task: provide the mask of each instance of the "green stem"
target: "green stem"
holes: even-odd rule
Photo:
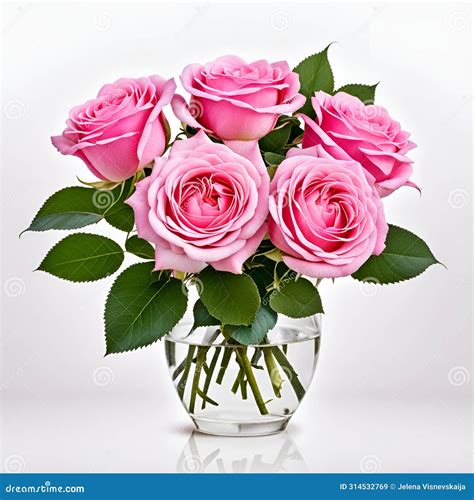
[[[248,358],[246,353],[246,349],[236,348],[236,355],[243,370],[247,378],[250,387],[254,396],[257,405],[261,414],[266,415],[269,413],[261,394],[251,366]]]
[[[246,376],[242,376],[241,381],[241,391],[242,399],[245,400],[247,399],[247,381],[245,377]]]
[[[262,348],[255,347],[255,350],[250,362],[253,368],[261,369],[264,367],[260,367],[258,364],[258,363],[262,354]]]
[[[235,379],[231,389],[232,394],[233,392],[235,395],[240,386],[242,378],[243,378],[243,370],[240,368]]]
[[[268,348],[263,348],[264,359],[270,379],[275,396],[279,398],[281,397],[281,388],[283,381],[281,377],[279,369],[275,361],[272,351]]]
[[[306,392],[299,379],[297,374],[283,352],[277,347],[279,346],[275,346],[270,348],[275,358],[282,368],[290,382],[294,390],[299,401],[302,400]]]
[[[205,362],[207,351],[207,347],[200,346],[198,349],[194,375],[192,385],[189,407],[189,411],[192,415],[194,413],[196,398],[198,391],[200,376],[204,362]]]
[[[166,356],[170,365],[175,365],[176,363],[176,354],[175,356],[176,351],[176,347],[175,343],[171,341],[165,340],[165,350]]]
[[[223,378],[231,357],[233,349],[229,347],[223,347],[224,351],[223,357],[218,375],[216,381],[218,385],[222,384]]]
[[[175,369],[172,375],[173,382],[182,372],[183,372],[186,366],[187,360],[187,356]]]
[[[211,382],[214,371],[220,354],[221,349],[222,348],[216,347],[212,358],[210,363],[208,372],[206,376],[203,389],[203,393],[207,396]],[[202,404],[201,408],[204,409],[206,405],[206,401],[204,398]]]
[[[185,389],[189,373],[193,360],[194,354],[196,347],[195,345],[190,345],[188,351],[185,361],[184,371],[182,377],[179,382],[177,388],[178,394],[181,400],[183,400],[184,396]]]

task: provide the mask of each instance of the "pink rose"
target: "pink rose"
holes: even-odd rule
[[[373,178],[354,160],[338,160],[331,157],[318,146],[309,150],[292,149],[278,168],[270,188],[270,207],[269,234],[274,245],[284,253],[283,260],[293,270],[311,277],[320,278],[335,278],[352,274],[373,254],[377,255],[382,252],[388,229],[381,201],[373,182]]]
[[[406,153],[417,145],[408,140],[410,134],[402,130],[399,123],[392,119],[384,107],[373,105],[366,105],[359,99],[343,92],[339,92],[333,96],[319,90],[311,100],[316,113],[316,121],[302,115],[306,125],[303,140],[303,148],[321,144],[333,156],[341,157],[345,152],[345,157],[354,159],[362,165],[375,179],[377,187],[381,196],[385,196],[404,185],[417,186],[408,180],[412,173],[412,160],[407,157]]]
[[[267,227],[265,221],[268,214],[269,175],[261,162],[255,164],[222,144],[214,143],[200,130],[193,138],[175,141],[168,158],[157,158],[151,175],[137,184],[135,192],[128,201],[134,210],[138,235],[156,245],[155,270],[171,269],[187,272],[199,272],[209,264],[217,270],[241,274],[243,262],[254,253],[265,235]]]
[[[132,79],[127,78],[119,79],[115,83],[105,85],[99,92],[97,98],[75,107],[70,112],[67,127],[60,136],[52,137],[52,144],[63,154],[76,156],[82,159],[94,175],[101,179],[116,182],[129,178],[164,152],[167,143],[168,123],[161,109],[172,100],[176,86],[173,78],[167,81],[157,75],[146,78]]]
[[[203,128],[209,133],[223,140],[236,141],[258,140],[272,130],[279,115],[296,111],[305,103],[305,97],[298,93],[300,87],[298,74],[292,72],[286,62],[269,63],[263,60],[248,64],[238,56],[223,56],[205,65],[193,64],[186,66],[181,76],[182,85],[192,95],[189,107],[181,96],[176,95],[173,100],[172,107],[178,119],[194,128]]]

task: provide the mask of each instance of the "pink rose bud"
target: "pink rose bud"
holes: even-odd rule
[[[181,121],[194,128],[200,128],[224,141],[247,141],[260,139],[272,130],[279,115],[296,111],[305,103],[305,97],[298,93],[300,86],[298,74],[292,72],[286,62],[268,63],[265,59],[248,64],[239,57],[230,55],[221,57],[205,65],[193,64],[186,66],[181,76],[183,87],[192,95],[188,106],[182,96],[176,95],[173,99],[172,105],[174,113]]]
[[[257,249],[267,231],[266,220],[268,212],[269,177],[261,159],[253,163],[248,159],[234,152],[225,145],[212,142],[203,131],[199,131],[193,138],[175,141],[168,158],[157,158],[151,175],[137,183],[135,192],[127,202],[134,210],[138,236],[156,245],[155,270],[169,269],[186,272],[199,272],[209,264],[217,270],[226,271],[237,274],[242,272],[242,265]]]
[[[63,154],[76,156],[82,159],[93,174],[100,179],[117,182],[127,179],[164,152],[166,146],[168,123],[161,109],[172,100],[176,86],[173,79],[166,80],[157,75],[136,79],[123,78],[103,87],[96,98],[73,108],[66,123],[67,127],[60,136],[52,137],[52,144]]]
[[[283,260],[294,271],[314,278],[336,278],[352,274],[372,255],[379,255],[383,250],[388,229],[381,201],[372,177],[355,160],[338,160],[329,156],[323,149],[318,146],[308,150],[292,149],[285,160],[279,166],[270,187],[270,207],[269,232],[272,242],[284,253]]]
[[[373,105],[366,105],[357,98],[341,91],[333,96],[319,90],[311,100],[316,114],[316,121],[302,114],[305,124],[305,128],[302,147],[305,148],[320,144],[333,156],[340,158],[344,157],[353,159],[360,163],[374,178],[378,189],[381,196],[386,196],[403,185],[417,186],[408,180],[412,174],[412,160],[406,156],[407,152],[417,146],[412,142],[408,140],[410,134],[402,130],[399,123],[392,119],[384,107]]]

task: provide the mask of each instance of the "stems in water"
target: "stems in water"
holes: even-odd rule
[[[263,349],[264,353],[264,359],[270,379],[275,396],[279,398],[281,397],[281,388],[283,381],[278,367],[276,363],[273,355],[271,350],[267,348]]]
[[[216,347],[214,354],[209,365],[209,369],[205,379],[203,390],[203,393],[207,396],[215,368],[221,351],[221,348]],[[201,409],[204,409],[206,405],[206,399],[203,398]],[[226,348],[222,348],[224,350]]]
[[[187,358],[186,356],[184,371],[181,379],[178,385],[178,394],[181,400],[183,400],[187,380],[189,373],[193,360],[194,353],[196,348],[194,345],[190,345],[188,351]]]
[[[222,384],[223,378],[228,365],[232,354],[233,349],[229,348],[224,348],[224,353],[219,372],[216,381],[218,385]]]
[[[278,346],[274,346],[269,348],[287,376],[294,390],[299,401],[303,399],[306,391],[299,380],[298,376],[294,369],[286,357],[284,353],[280,350]]]
[[[195,369],[192,386],[189,407],[189,411],[192,415],[194,412],[195,404],[199,386],[200,375],[205,361],[208,348],[200,346],[198,347],[198,351]]]
[[[245,374],[259,410],[262,415],[266,415],[269,413],[261,394],[250,363],[246,353],[246,348],[235,348],[237,358]]]

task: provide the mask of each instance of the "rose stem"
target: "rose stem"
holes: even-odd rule
[[[248,382],[253,394],[257,405],[261,414],[266,415],[269,413],[261,394],[251,366],[248,358],[246,352],[246,348],[236,348],[236,355],[245,374],[247,378]]]
[[[262,349],[257,347],[255,347],[255,350],[250,362],[253,368],[261,369],[264,367],[259,367],[258,362],[260,358],[262,353]]]
[[[181,379],[178,385],[178,394],[181,400],[183,400],[184,394],[188,376],[191,366],[193,359],[194,354],[196,347],[195,345],[190,345],[188,351],[185,361],[185,366],[183,374]]]
[[[171,341],[165,341],[165,351],[170,365],[175,365],[176,363],[176,357],[175,355],[176,349],[175,343]]]
[[[244,375],[241,380],[241,391],[242,399],[245,400],[247,399],[247,381]]]
[[[232,353],[232,349],[228,347],[223,347],[224,351],[223,357],[218,375],[216,381],[218,385],[222,384],[223,378],[231,357]]]
[[[238,372],[234,382],[231,389],[231,392],[235,394],[239,388],[240,386],[241,381],[243,377],[243,371],[241,367]]]
[[[189,407],[189,411],[191,414],[194,413],[197,392],[201,371],[206,358],[207,351],[206,347],[199,346],[198,349],[197,357],[192,385],[190,400]]]
[[[274,357],[270,349],[268,348],[263,348],[264,359],[270,379],[275,396],[279,398],[281,397],[281,387],[283,382],[280,373]]]
[[[287,376],[294,390],[299,401],[302,400],[306,392],[299,379],[297,374],[283,352],[277,347],[279,346],[275,346],[270,348],[275,358],[280,365],[283,369]]]
[[[187,360],[187,358],[186,357],[174,371],[172,377],[173,381],[182,373],[185,368]]]
[[[216,347],[215,351],[210,363],[208,372],[206,376],[203,389],[203,393],[207,396],[207,395],[210,385],[215,368],[220,354],[221,349],[220,347]],[[203,399],[201,409],[204,409],[206,405],[206,400]],[[221,348],[224,349],[226,348]]]

